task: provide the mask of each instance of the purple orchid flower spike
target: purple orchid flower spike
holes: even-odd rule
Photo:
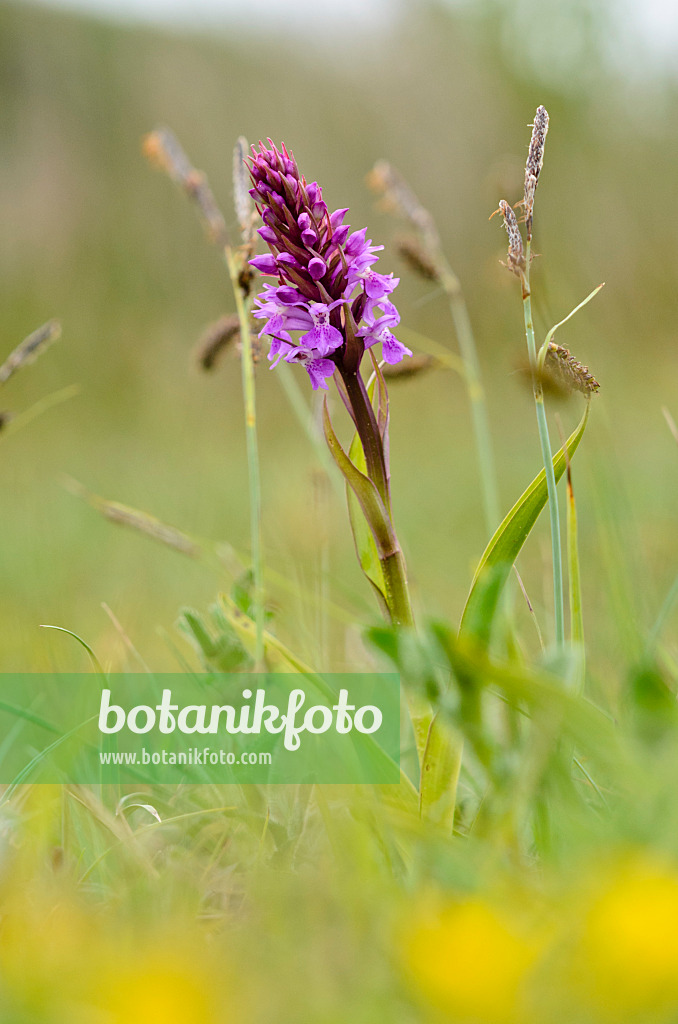
[[[249,261],[260,273],[272,278],[254,301],[254,317],[264,322],[259,335],[270,338],[269,360],[274,368],[281,361],[302,363],[309,375],[313,390],[328,390],[328,380],[333,377],[355,426],[363,453],[354,444],[347,455],[338,441],[325,404],[323,423],[328,446],[356,499],[371,533],[372,550],[368,551],[353,512],[351,520],[361,565],[393,623],[413,625],[405,565],[392,518],[388,463],[388,397],[385,383],[373,353],[369,353],[375,372],[375,396],[369,395],[359,367],[365,352],[380,344],[384,362],[396,363],[412,352],[391,334],[400,319],[391,297],[400,279],[374,270],[381,247],[373,245],[364,228],[353,232],[345,220],[348,209],[328,210],[319,185],[302,177],[292,154],[283,145],[280,150],[269,140],[248,158],[253,198],[264,222],[259,232],[270,251]]]
[[[269,145],[260,144],[249,159],[253,187],[250,192],[264,221],[259,233],[271,251],[250,261],[260,273],[277,278],[277,287],[267,283],[255,303],[254,317],[265,321],[260,334],[272,338],[269,358],[275,367],[280,360],[302,363],[308,371],[313,389],[328,389],[327,380],[337,368],[342,376],[356,371],[366,347],[381,341],[384,360],[393,363],[412,353],[389,332],[398,321],[389,297],[400,279],[373,271],[381,246],[373,246],[364,229],[351,233],[350,226],[344,223],[348,208],[329,212],[317,183],[306,184],[294,159],[283,144],[280,151],[269,139]],[[289,332],[302,332],[295,344]]]

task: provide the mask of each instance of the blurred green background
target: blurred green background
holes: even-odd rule
[[[603,384],[575,467],[591,672],[601,686],[616,685],[619,667],[652,622],[677,570],[678,450],[663,418],[662,406],[678,417],[676,170],[677,82],[657,68],[639,67],[621,33],[621,8],[587,3],[474,3],[460,10],[414,0],[375,33],[346,23],[344,35],[268,36],[243,29],[211,34],[120,25],[26,4],[0,4],[0,279],[3,297],[0,357],[51,316],[63,321],[63,340],[1,391],[0,410],[18,411],[74,382],[80,394],[0,442],[3,486],[0,502],[0,666],[4,671],[86,667],[70,639],[38,629],[40,623],[64,625],[82,635],[108,664],[122,665],[126,648],[101,606],[107,602],[149,664],[158,670],[178,667],[168,636],[182,604],[204,608],[230,579],[106,521],[63,486],[67,475],[99,494],[143,509],[198,536],[227,541],[246,556],[249,543],[246,466],[239,362],[232,352],[210,376],[198,371],[192,352],[205,325],[234,308],[227,277],[184,198],[141,157],[140,137],[159,123],[172,127],[210,181],[235,230],[230,200],[231,152],[237,135],[286,141],[307,178],[321,182],[330,207],[350,206],[350,222],[386,246],[383,269],[402,273],[397,298],[403,325],[457,350],[444,296],[401,266],[391,241],[400,227],[376,207],[364,179],[377,158],[392,160],[436,217],[450,261],[462,279],[486,376],[504,508],[508,509],[540,467],[533,403],[518,372],[525,355],[519,287],[499,263],[507,248],[500,222],[487,220],[499,198],[520,199],[530,122],[537,104],[545,103],[552,119],[536,212],[533,288],[541,335],[603,280],[606,289],[557,336]],[[392,386],[392,466],[395,509],[419,611],[457,621],[476,561],[486,542],[465,385],[449,371],[436,371]],[[327,542],[331,596],[366,622],[377,617],[355,559],[343,501],[318,502],[317,460],[265,359],[257,371],[267,563],[300,589],[314,590]],[[337,621],[327,644],[319,642],[311,602],[272,587],[279,632],[323,669],[349,669],[362,659],[358,629]],[[521,570],[545,632],[551,629],[548,523],[542,522],[521,557]],[[580,417],[577,397],[559,411],[565,431]],[[534,647],[534,630],[524,615],[525,644]]]

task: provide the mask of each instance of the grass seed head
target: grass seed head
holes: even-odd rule
[[[31,363],[55,341],[60,337],[61,331],[60,325],[57,321],[53,320],[43,325],[26,338],[9,356],[0,367],[0,384],[4,384],[17,370]]]
[[[440,366],[440,362],[433,356],[426,354],[415,354],[408,361],[392,365],[385,364],[382,368],[383,376],[387,379],[400,379],[409,378]]]
[[[220,248],[228,246],[228,236],[225,220],[220,210],[204,173],[194,168],[175,135],[169,129],[159,128],[148,134],[142,139],[142,152],[151,165],[167,174],[185,193],[197,205],[209,239]]]
[[[598,391],[600,387],[599,383],[591,373],[588,368],[573,357],[569,350],[553,342],[550,342],[543,368],[554,375],[568,391],[577,391],[588,396]]]
[[[439,269],[427,247],[423,246],[418,239],[412,236],[402,236],[396,239],[396,246],[398,253],[413,271],[426,281],[438,282],[440,278]]]
[[[525,172],[524,201],[526,229],[528,241],[532,239],[532,225],[534,201],[536,189],[543,164],[545,140],[548,131],[549,119],[546,109],[540,105],[537,109],[535,116]]]
[[[502,199],[499,203],[499,209],[502,214],[509,241],[509,247],[507,257],[507,265],[512,272],[519,276],[526,266],[522,237],[520,231],[514,211],[508,202]]]
[[[381,197],[380,207],[386,212],[393,213],[407,220],[420,236],[423,248],[427,251],[429,261],[436,262],[441,246],[440,239],[433,216],[422,204],[413,190],[397,169],[384,160],[377,162],[367,177],[368,186]]]
[[[237,315],[225,315],[215,322],[209,325],[197,345],[195,355],[197,361],[201,368],[207,371],[212,370],[223,353],[239,335],[240,325]]]

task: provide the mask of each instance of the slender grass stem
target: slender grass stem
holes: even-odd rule
[[[322,436],[322,430],[317,427],[313,410],[310,406],[291,366],[283,360],[276,369],[276,377],[281,385],[291,409],[313,448],[315,455],[330,479],[333,486],[339,495],[343,496],[344,490],[341,479],[336,471],[336,466],[329,453],[326,445]]]
[[[533,377],[533,387],[539,434],[546,479],[549,504],[552,549],[556,646],[563,647],[565,641],[563,591],[562,558],[559,511],[551,445],[549,435],[542,387],[537,372],[537,357],[534,330],[532,319],[531,297],[529,276],[530,270],[531,243],[528,239],[525,254],[525,269],[522,275],[524,320],[529,359]]]
[[[646,651],[648,655],[654,655],[657,646],[661,635],[662,630],[675,604],[678,600],[678,578],[676,578],[673,583],[663,603],[658,616],[648,636],[646,647]]]
[[[462,358],[470,405],[481,480],[484,514],[488,535],[491,536],[500,520],[500,509],[497,486],[495,463],[485,393],[482,382],[476,345],[460,281],[442,256],[440,263],[440,280],[447,296]]]
[[[240,324],[242,383],[244,400],[250,512],[250,532],[254,591],[253,596],[256,633],[255,654],[255,665],[261,666],[264,655],[264,592],[261,529],[262,508],[259,459],[256,423],[256,399],[248,300],[244,296],[238,280],[240,271],[231,248],[226,247],[225,257],[234,292],[237,313]]]

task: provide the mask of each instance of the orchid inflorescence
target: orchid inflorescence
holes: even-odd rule
[[[275,367],[280,361],[304,363],[314,390],[327,390],[327,379],[333,375],[336,367],[355,373],[365,350],[381,342],[384,362],[395,365],[412,352],[391,333],[401,318],[389,297],[399,282],[392,274],[384,275],[373,270],[381,246],[373,246],[364,229],[352,232],[349,224],[343,224],[348,208],[329,212],[317,182],[306,183],[292,154],[282,145],[280,152],[270,139],[267,146],[260,142],[258,152],[254,146],[249,161],[253,187],[250,191],[264,222],[259,232],[271,251],[249,261],[260,273],[277,278],[276,284],[266,283],[255,301],[254,317],[266,321],[260,334],[271,337],[270,359]],[[302,333],[293,341],[292,333]]]

